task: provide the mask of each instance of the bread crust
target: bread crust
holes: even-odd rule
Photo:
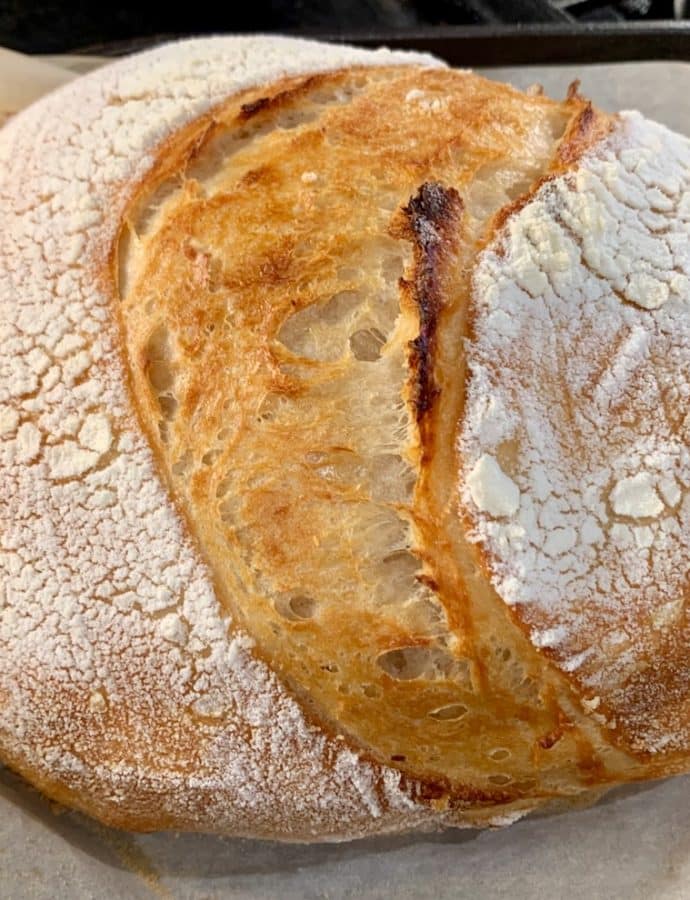
[[[687,748],[653,756],[583,707],[584,687],[530,639],[530,625],[496,592],[494,551],[470,538],[479,521],[470,505],[458,508],[456,427],[465,415],[464,341],[476,324],[472,277],[479,258],[550,181],[568,174],[616,126],[574,93],[560,104],[433,66],[426,58],[374,54],[277,39],[213,39],[162,48],[86,78],[21,116],[3,131],[1,205],[11,225],[3,235],[2,316],[16,369],[2,376],[5,603],[0,605],[0,752],[5,761],[52,797],[123,828],[202,830],[290,840],[341,839],[418,827],[506,822],[557,797],[576,797],[619,782],[685,769]],[[56,122],[65,106],[71,111],[64,129],[44,134],[29,154],[26,140],[39,121]],[[104,163],[99,138],[111,140]],[[40,554],[55,573],[51,587]]]

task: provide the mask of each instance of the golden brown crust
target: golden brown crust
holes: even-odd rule
[[[169,201],[150,233],[141,238],[140,261],[131,271],[123,311],[137,402],[171,484],[216,575],[218,590],[318,720],[348,734],[372,759],[389,762],[425,782],[424,793],[474,804],[574,791],[616,777],[599,759],[601,736],[577,710],[575,698],[560,697],[565,683],[524,640],[518,641],[508,612],[474,572],[474,555],[453,519],[453,430],[462,413],[461,374],[456,365],[473,256],[485,237],[475,208],[467,212],[458,192],[478,183],[477,173],[490,162],[489,185],[522,153],[515,141],[530,141],[533,130],[566,129],[582,149],[595,124],[583,101],[572,98],[560,107],[460,73],[380,70],[375,73],[345,72],[281,84],[219,110],[202,151],[195,142],[193,163],[183,149],[176,166],[186,172],[186,192]],[[378,443],[389,448],[385,463],[415,474],[415,494],[378,498],[370,461]],[[395,445],[366,407],[379,409],[392,386],[410,403]],[[528,187],[558,164],[559,131],[544,137],[544,159],[531,165]],[[414,252],[397,297],[397,283],[380,281],[378,252],[392,263],[410,252]],[[404,566],[395,615],[377,579]],[[496,672],[496,653],[520,660],[521,688],[512,672]],[[174,394],[175,416],[161,419],[166,390]],[[165,362],[155,355],[161,327],[169,344]],[[348,554],[334,551],[342,533],[350,534]],[[353,339],[364,331],[376,339],[359,350]],[[384,110],[402,110],[394,133]],[[487,122],[499,120],[502,127],[487,136]],[[483,760],[497,749],[501,767]],[[387,383],[404,363],[409,374]],[[152,365],[174,374],[151,377]],[[435,173],[435,180],[417,181],[423,172]],[[164,286],[177,284],[174,300]]]

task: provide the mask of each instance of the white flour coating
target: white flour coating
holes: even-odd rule
[[[472,468],[467,478],[467,483],[473,501],[478,509],[495,517],[512,515],[518,510],[520,503],[520,493],[516,484],[503,472],[495,458],[488,454],[482,454]]]
[[[690,142],[633,112],[621,115],[613,134],[587,155],[574,171],[549,182],[513,217],[479,260],[474,278],[475,333],[467,346],[470,380],[459,446],[463,462],[462,499],[476,525],[473,538],[489,551],[497,591],[530,627],[534,645],[549,648],[563,669],[625,717],[626,681],[681,620],[690,562]],[[669,700],[653,666],[646,674],[646,697],[659,700],[652,714],[628,723],[635,749],[656,751],[688,747],[687,721],[668,722],[662,709]],[[511,516],[497,516],[477,502],[471,482],[479,460],[494,457],[520,491]],[[673,674],[689,696],[690,659],[687,653]]]
[[[611,505],[615,514],[635,518],[656,517],[664,510],[664,503],[660,497],[655,484],[656,480],[648,471],[642,471],[630,477],[622,478],[614,487],[610,495]]]
[[[107,809],[117,805],[185,827],[241,833],[316,833],[338,837],[432,822],[435,814],[414,804],[396,772],[373,767],[311,726],[267,666],[253,655],[250,639],[230,627],[214,595],[210,580],[154,471],[151,454],[128,405],[103,269],[134,184],[146,173],[158,142],[237,90],[290,74],[313,72],[348,64],[433,63],[427,56],[365,51],[277,38],[218,38],[173,45],[124,61],[70,85],[16,118],[0,135],[0,479],[0,751],[63,783]],[[121,716],[127,716],[127,736],[122,737]]]

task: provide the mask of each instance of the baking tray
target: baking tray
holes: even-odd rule
[[[341,40],[366,46],[385,44],[393,48],[422,50],[433,53],[454,66],[484,67],[489,66],[590,63],[595,62],[624,62],[640,60],[667,60],[690,61],[690,22],[534,24],[513,26],[450,26],[428,27],[416,30],[361,32],[344,35],[322,35],[322,39],[337,41]]]
[[[301,846],[194,835],[136,835],[107,829],[80,815],[56,808],[5,769],[0,771],[0,900],[71,898],[174,898],[178,900],[330,898],[467,900],[687,900],[690,896],[690,777],[615,791],[596,807],[554,817],[526,820],[499,832],[452,831],[365,840],[349,844]],[[635,63],[487,69],[485,74],[525,86],[539,81],[552,96],[563,96],[569,82],[579,76],[583,91],[606,109],[634,107],[690,135],[690,106],[682,101],[690,95],[690,65],[680,62]],[[452,61],[468,65],[459,49]],[[86,67],[101,64],[94,58]]]
[[[366,46],[388,46],[392,48],[421,50],[435,54],[453,66],[475,67],[606,62],[625,62],[641,60],[665,60],[690,61],[690,22],[660,22],[576,23],[554,23],[519,25],[433,26],[410,29],[384,29],[331,32],[320,30],[301,30],[294,35],[334,42],[342,42]],[[119,41],[74,48],[72,52],[90,55],[119,56],[149,47],[154,44],[182,37],[173,32],[124,41]]]

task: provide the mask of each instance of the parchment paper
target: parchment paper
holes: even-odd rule
[[[526,820],[500,832],[459,831],[388,838],[336,845],[295,846],[193,835],[134,835],[106,829],[78,814],[60,811],[6,770],[0,770],[0,900],[71,898],[172,898],[176,900],[329,898],[475,900],[690,900],[690,776],[612,793],[596,807],[555,817]],[[490,70],[488,74],[524,87],[539,81],[552,96],[563,96],[570,81],[579,76],[582,92],[607,109],[636,108],[680,131],[690,134],[690,65],[679,63],[626,64]],[[98,58],[55,58],[39,63],[0,50],[0,111],[11,112],[78,73],[102,63]]]
[[[47,61],[23,55],[0,47],[0,124],[7,117],[51,90],[72,79],[74,74],[63,67]]]

